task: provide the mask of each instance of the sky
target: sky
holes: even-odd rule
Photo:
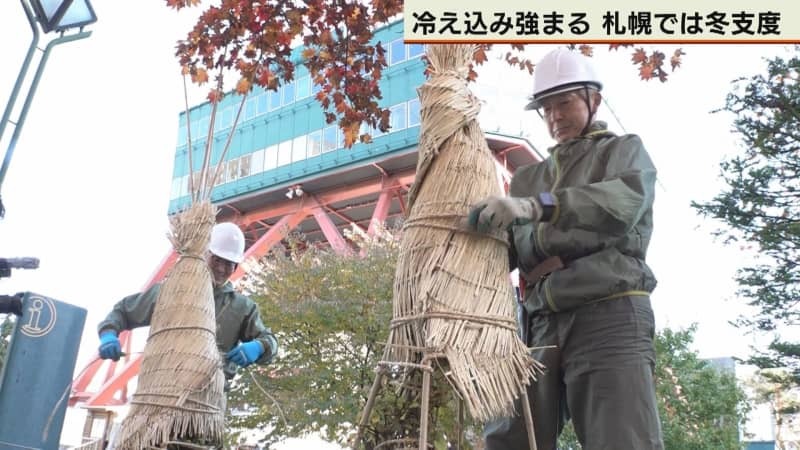
[[[169,250],[167,212],[179,115],[184,107],[182,78],[174,54],[174,43],[192,27],[194,13],[169,10],[161,0],[123,3],[109,0],[96,0],[92,3],[99,18],[90,38],[57,47],[52,51],[1,190],[6,216],[0,220],[0,257],[39,257],[40,269],[14,272],[11,278],[0,280],[2,293],[31,291],[88,309],[76,375],[95,357],[97,346],[96,325],[116,301],[140,290]],[[710,112],[723,106],[732,79],[764,70],[763,58],[784,52],[786,47],[774,45],[685,46],[684,66],[672,73],[667,83],[640,81],[627,48],[612,53],[598,45],[595,52],[598,70],[605,81],[603,93],[619,119],[618,124],[605,104],[600,116],[615,131],[639,134],[659,171],[654,211],[655,228],[647,259],[660,282],[652,297],[657,327],[683,328],[697,322],[694,348],[702,357],[747,356],[751,345],[762,343],[727,323],[748,311],[736,297],[733,277],[737,269],[751,262],[753,252],[715,242],[710,233],[718,225],[698,217],[689,202],[707,200],[720,191],[719,162],[739,150],[730,115]],[[490,131],[498,125],[524,133],[543,152],[552,143],[537,113],[521,111],[533,79],[493,58],[482,69],[475,90],[481,98],[496,98],[485,105],[480,122]],[[30,41],[30,29],[18,1],[0,2],[0,99],[7,100]],[[10,124],[2,137],[0,150],[4,153],[14,127]],[[553,47],[541,45],[528,50],[535,59]],[[201,102],[204,92],[192,89],[190,104]],[[11,119],[16,118],[28,86],[26,82]],[[677,46],[661,45],[669,53]]]

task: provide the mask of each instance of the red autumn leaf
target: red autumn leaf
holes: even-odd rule
[[[648,59],[647,55],[644,49],[643,48],[639,48],[633,53],[632,60],[634,64],[641,64],[645,63]]]
[[[488,59],[484,48],[480,47],[474,52],[473,58],[475,62],[476,63],[480,65],[487,61]]]
[[[250,90],[252,86],[251,82],[245,78],[241,78],[238,82],[235,89],[238,94],[242,95],[247,94]]]
[[[201,85],[207,82],[209,78],[208,75],[207,71],[201,68],[199,68],[195,70],[195,71],[192,75],[192,81],[198,84],[199,85]]]
[[[301,54],[301,55],[303,59],[309,59],[315,56],[316,55],[316,51],[312,48],[305,48]]]
[[[686,55],[685,54],[680,47],[679,49],[676,49],[670,59],[671,67],[673,71],[677,68],[680,67],[681,63],[682,63],[681,56]]]
[[[212,89],[207,96],[207,98],[212,104],[217,102],[221,100],[224,94],[220,90],[216,89]]]
[[[646,80],[652,79],[654,67],[650,64],[642,64],[640,67],[639,72],[641,79]]]
[[[579,46],[579,51],[584,55],[589,57],[593,56],[593,47],[589,45],[583,44]]]
[[[343,130],[344,140],[344,144],[348,149],[355,143],[359,136],[359,131],[360,125],[359,123],[355,123],[348,126],[345,126]]]

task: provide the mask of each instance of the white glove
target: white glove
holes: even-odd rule
[[[542,208],[534,198],[528,197],[513,197],[493,196],[485,199],[473,206],[468,217],[468,225],[473,230],[484,233],[489,232],[495,229],[507,230],[514,225],[523,225],[527,223],[540,221],[542,214]]]

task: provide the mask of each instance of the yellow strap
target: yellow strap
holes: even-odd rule
[[[623,297],[628,297],[643,296],[648,297],[651,293],[647,291],[635,290],[628,290],[597,299],[591,300],[584,304],[590,304]],[[544,288],[546,300],[552,311],[557,312],[561,311],[556,306],[551,293],[549,279],[549,278],[545,280]]]

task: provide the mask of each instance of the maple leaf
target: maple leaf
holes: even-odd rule
[[[236,92],[240,94],[240,95],[244,95],[248,93],[252,87],[251,83],[248,79],[242,78],[238,81],[238,82],[236,86]]]
[[[207,98],[211,104],[216,103],[222,99],[223,95],[224,95],[222,91],[217,89],[213,89],[208,92]]]
[[[676,49],[670,59],[671,67],[673,71],[677,68],[680,67],[682,60],[681,61],[681,56],[685,55],[685,54],[680,47],[679,49]]]
[[[654,68],[651,64],[647,63],[643,63],[640,67],[639,72],[641,79],[646,80],[650,80],[653,76],[653,72]]]
[[[343,124],[344,146],[350,149],[359,137],[360,122],[356,122],[348,125]]]
[[[302,58],[305,59],[310,59],[316,55],[316,51],[312,48],[307,48],[303,50],[302,54]]]
[[[487,61],[488,59],[484,48],[483,47],[479,47],[474,53],[473,58],[476,63],[480,65]]]
[[[647,55],[644,49],[643,48],[639,48],[633,53],[632,60],[634,64],[641,64],[645,63],[648,59]]]
[[[593,47],[589,45],[583,44],[579,46],[579,51],[584,55],[589,57],[593,56]]]
[[[199,85],[201,85],[207,82],[209,78],[208,74],[206,70],[202,68],[197,68],[192,75],[192,81],[198,84]]]

